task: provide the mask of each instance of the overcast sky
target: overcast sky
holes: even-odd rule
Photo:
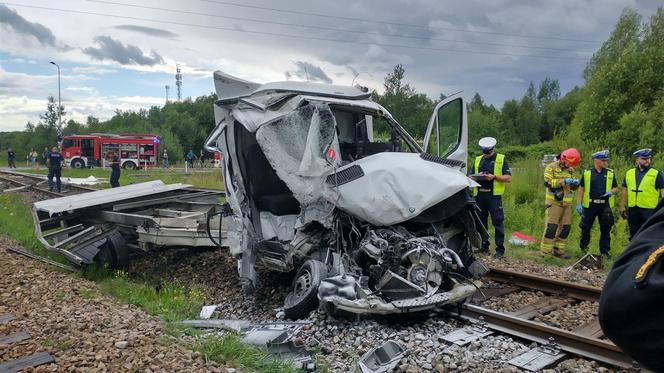
[[[61,68],[61,96],[69,117],[83,122],[88,115],[107,120],[116,109],[127,110],[164,104],[166,84],[170,86],[170,99],[176,98],[175,67],[179,62],[183,73],[182,97],[194,97],[214,91],[212,71],[219,70],[253,81],[306,80],[347,85],[352,81],[381,91],[384,76],[398,63],[406,68],[406,80],[419,91],[433,97],[463,91],[468,98],[478,91],[489,103],[499,106],[507,99],[522,96],[530,81],[538,82],[548,76],[560,81],[563,92],[582,83],[581,74],[587,60],[608,36],[623,9],[630,6],[648,18],[662,1],[646,0],[562,0],[558,1],[508,0],[478,1],[401,0],[337,1],[197,0],[179,1],[95,0],[29,1],[0,1],[0,131],[23,129],[27,121],[37,122],[46,105],[47,95],[58,96],[57,69],[48,61],[55,61]]]

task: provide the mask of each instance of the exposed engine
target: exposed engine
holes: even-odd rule
[[[408,223],[387,227],[376,227],[366,224],[360,226],[355,224],[356,220],[349,216],[342,216],[338,220],[337,250],[332,254],[335,258],[330,277],[322,281],[318,291],[323,307],[329,306],[350,305],[352,301],[360,308],[397,307],[383,313],[390,313],[408,310],[419,307],[426,308],[433,303],[445,302],[459,280],[466,283],[471,282],[466,276],[478,269],[469,270],[464,264],[458,252],[476,266],[471,249],[464,231],[456,229],[452,223],[447,226],[422,223]],[[451,241],[454,250],[445,243],[452,236],[457,238]]]

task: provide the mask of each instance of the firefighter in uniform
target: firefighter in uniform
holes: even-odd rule
[[[53,147],[51,152],[48,155],[47,161],[48,173],[48,182],[49,190],[53,192],[54,186],[59,194],[61,191],[61,178],[62,162],[63,158],[57,147]],[[55,176],[55,183],[52,181]]]
[[[546,187],[546,192],[545,199],[546,209],[545,228],[541,244],[541,253],[544,255],[551,255],[567,259],[571,257],[565,253],[566,243],[568,237],[571,229],[572,213],[572,205],[574,197],[574,191],[581,181],[573,178],[574,170],[580,163],[580,153],[575,148],[569,148],[561,153],[558,160],[547,165],[544,174],[544,183]]]
[[[661,172],[651,166],[652,149],[642,149],[632,153],[637,159],[637,167],[628,170],[623,183],[623,190],[621,196],[619,211],[623,218],[627,217],[630,233],[630,239],[632,239],[636,233],[645,222],[652,214],[659,201],[660,196],[664,197],[664,178]],[[627,203],[627,209],[624,207]]]
[[[511,182],[511,174],[509,166],[503,154],[499,154],[495,152],[496,139],[491,137],[486,137],[479,140],[479,145],[484,155],[477,156],[471,170],[472,178],[480,184],[480,188],[474,188],[473,195],[476,199],[477,205],[480,209],[480,218],[485,227],[488,227],[488,216],[491,215],[491,220],[495,230],[494,238],[496,247],[495,258],[502,258],[505,252],[504,243],[504,213],[502,205],[502,196],[505,190],[505,183]],[[488,252],[490,244],[488,240],[483,242],[480,252]]]
[[[598,316],[604,335],[644,367],[656,372],[664,372],[664,322],[662,322],[662,311],[664,307],[664,239],[664,201],[655,208],[651,217],[634,236],[625,250],[616,260],[611,271],[608,275],[601,293]]]
[[[580,247],[583,252],[587,252],[590,239],[590,232],[596,218],[599,220],[600,232],[599,249],[600,253],[610,259],[610,231],[614,223],[612,208],[615,206],[615,195],[617,192],[617,183],[614,171],[608,168],[609,150],[604,150],[592,154],[593,162],[593,166],[590,170],[585,170],[581,179],[578,193],[576,210],[581,216],[580,226],[581,230]]]

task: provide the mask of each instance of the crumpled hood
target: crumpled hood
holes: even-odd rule
[[[400,223],[412,219],[434,205],[450,197],[464,188],[479,186],[457,169],[422,159],[417,153],[392,153],[386,152],[376,154],[359,160],[340,168],[338,172],[358,164],[362,168],[364,176],[336,187],[331,186],[330,202],[335,203],[337,207],[348,213],[377,226],[386,226]]]

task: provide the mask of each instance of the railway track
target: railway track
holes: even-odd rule
[[[613,366],[628,369],[634,368],[635,364],[631,358],[623,352],[603,335],[597,317],[594,317],[579,327],[572,330],[568,330],[533,320],[534,318],[582,301],[598,302],[601,294],[601,288],[577,284],[525,273],[520,273],[492,267],[484,279],[491,280],[491,285],[479,292],[464,305],[464,310],[459,317],[469,322],[482,324],[491,329],[498,332],[545,345],[553,340],[562,351]],[[546,298],[530,304],[524,304],[521,308],[511,312],[500,312],[480,305],[489,299],[527,290],[539,291],[546,294]]]
[[[4,170],[0,170],[0,182],[11,185],[12,187],[3,189],[5,192],[14,191],[31,191],[54,197],[59,197],[93,191],[97,189],[72,184],[62,181],[62,185],[61,192],[50,191],[48,188],[47,179],[44,175],[29,174],[20,172]]]
[[[582,301],[598,302],[601,294],[601,288],[557,280],[536,275],[511,271],[493,267],[485,277],[489,284],[468,301],[459,317],[468,322],[481,324],[496,332],[545,345],[553,339],[561,351],[623,369],[632,369],[636,366],[632,359],[610,341],[604,337],[596,317],[590,319],[584,324],[572,330],[568,330],[533,320],[537,317]],[[30,191],[42,194],[51,198],[87,192],[96,190],[91,188],[63,183],[62,193],[48,191],[45,176],[0,170],[0,181],[15,186],[4,191]],[[545,298],[535,303],[525,304],[519,309],[511,312],[502,312],[481,306],[486,300],[497,298],[521,291],[536,291],[546,294]]]

